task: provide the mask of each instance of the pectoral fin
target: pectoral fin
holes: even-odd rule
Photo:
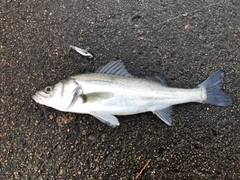
[[[171,126],[173,125],[171,115],[172,111],[172,107],[168,107],[160,110],[153,111],[154,115],[155,114],[163,121],[168,125]]]
[[[90,114],[101,121],[102,122],[109,125],[110,126],[114,128],[114,127],[119,126],[119,122],[117,118],[115,116],[108,114],[107,114],[100,112],[91,112]]]
[[[107,92],[93,92],[95,93],[91,93],[80,95],[80,99],[81,97],[84,103],[89,102],[99,101],[108,99],[112,97],[113,97],[113,93]]]

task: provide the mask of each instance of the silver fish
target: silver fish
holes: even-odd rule
[[[89,114],[95,117],[101,121],[113,127],[119,126],[119,120],[113,115],[128,115],[141,113],[150,111],[155,114],[168,125],[172,125],[173,124],[171,116],[172,110],[172,105],[193,102],[216,105],[217,106],[232,106],[232,101],[231,97],[222,91],[222,86],[224,77],[224,73],[222,70],[218,70],[195,88],[191,89],[187,89],[168,87],[163,77],[157,76],[152,79],[135,78],[127,71],[122,61],[120,60],[110,62],[106,65],[101,67],[94,73],[72,76],[52,86],[47,86],[44,90],[36,92],[32,97],[37,103],[54,108],[61,111],[79,113]]]

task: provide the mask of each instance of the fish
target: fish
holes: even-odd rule
[[[196,87],[191,89],[171,87],[168,86],[165,79],[160,75],[153,78],[137,78],[130,74],[121,60],[117,60],[110,62],[104,66],[102,66],[94,73],[90,73],[71,76],[66,79],[61,81],[54,85],[48,86],[44,89],[36,92],[32,97],[37,103],[56,109],[60,111],[85,114],[90,114],[102,122],[113,127],[119,126],[120,124],[116,116],[120,116],[151,112],[155,114],[164,122],[169,126],[173,126],[172,113],[172,106],[178,104],[193,102],[221,106],[231,106],[233,103],[231,96],[223,92],[222,87],[224,79],[224,71],[219,69]]]

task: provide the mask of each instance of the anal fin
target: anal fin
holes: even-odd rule
[[[152,112],[155,114],[163,121],[168,125],[171,126],[173,125],[171,114],[172,114],[172,108],[171,106],[163,109],[162,109],[154,111]]]

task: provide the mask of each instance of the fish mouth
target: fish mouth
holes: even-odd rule
[[[38,103],[40,104],[44,104],[47,98],[48,97],[44,94],[40,92],[36,92],[33,96],[32,94],[32,99]]]

